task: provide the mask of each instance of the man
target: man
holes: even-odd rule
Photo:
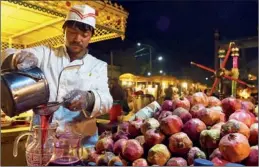
[[[94,33],[95,25],[96,21],[94,9],[87,5],[75,5],[70,10],[63,25],[63,30],[65,38],[65,46],[61,46],[56,48],[51,48],[43,46],[25,49],[15,53],[13,61],[15,66],[20,70],[24,70],[38,66],[44,73],[49,85],[50,93],[49,102],[54,101],[65,101],[64,106],[62,106],[54,113],[52,121],[58,122],[58,131],[65,131],[65,127],[68,125],[74,127],[78,121],[88,121],[88,119],[86,111],[90,112],[90,117],[95,117],[107,113],[112,105],[112,98],[109,92],[107,72],[107,64],[89,54],[87,48],[90,40]],[[88,132],[87,126],[80,126],[76,128],[83,133],[82,145],[85,147],[90,147],[94,146],[98,139],[98,132],[91,136],[84,135],[84,132]]]
[[[166,89],[165,90],[165,96],[164,100],[172,100],[173,90],[171,85]]]

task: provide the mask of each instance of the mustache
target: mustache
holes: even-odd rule
[[[74,46],[83,47],[80,43],[74,42],[70,43],[71,46]]]

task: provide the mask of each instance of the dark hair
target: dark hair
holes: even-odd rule
[[[76,21],[70,20],[67,21],[66,20],[62,27],[64,31],[66,27],[71,27],[69,28],[73,27],[77,28],[82,31],[84,32],[91,31],[93,37],[94,33],[94,28],[91,26],[87,24]]]

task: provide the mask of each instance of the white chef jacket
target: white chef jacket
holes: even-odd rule
[[[62,46],[55,48],[51,48],[44,46],[39,46],[37,47],[24,49],[24,50],[32,53],[38,58],[38,62],[37,66],[42,70],[48,82],[49,86],[50,93],[49,102],[56,101],[63,102],[63,97],[73,90],[92,91],[95,97],[95,101],[92,114],[95,111],[97,111],[97,115],[92,115],[95,116],[102,115],[108,112],[112,105],[113,101],[109,91],[108,85],[107,68],[107,63],[104,62],[96,58],[89,54],[87,54],[81,59],[70,62],[70,58],[66,51],[66,47]],[[82,111],[72,111],[62,106],[54,113],[52,121],[59,122],[58,131],[63,131],[65,126],[67,122],[73,122],[74,119],[79,120],[85,119],[81,112]],[[95,145],[98,139],[98,132],[93,136],[85,136],[82,141],[82,144],[86,147]]]

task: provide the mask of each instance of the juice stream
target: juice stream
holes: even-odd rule
[[[44,144],[46,140],[47,135],[47,131],[49,124],[49,122],[51,115],[40,115],[41,127],[41,153],[43,157],[44,149],[43,151],[44,147]],[[44,106],[44,110],[46,114],[48,112],[47,110],[47,106]]]

